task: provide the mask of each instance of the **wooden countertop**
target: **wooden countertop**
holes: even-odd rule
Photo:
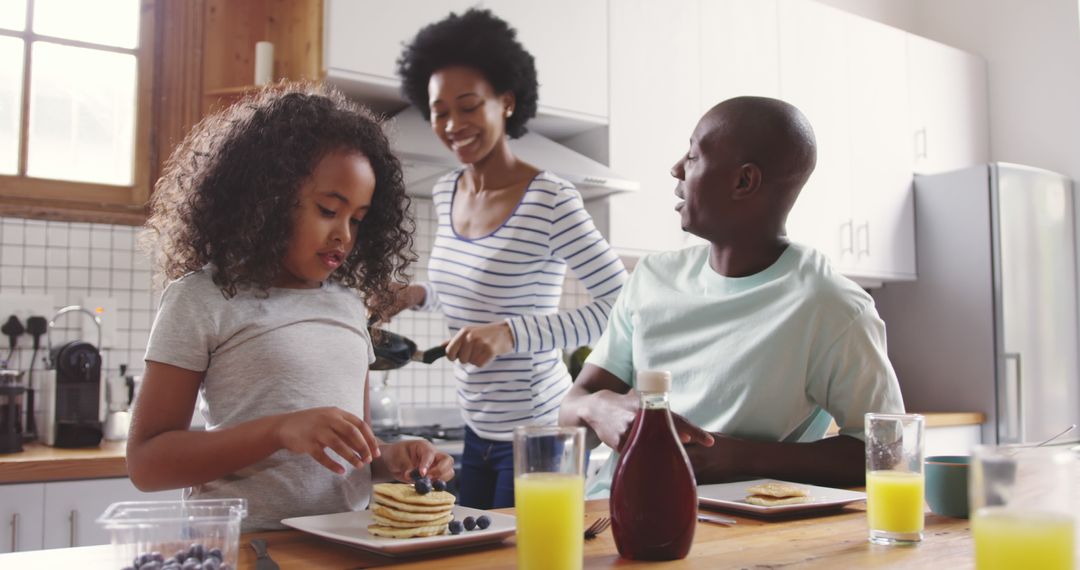
[[[923,568],[945,567],[956,570],[974,567],[974,554],[969,521],[927,514],[924,541],[914,547],[884,547],[868,543],[864,505],[858,504],[824,516],[766,520],[735,516],[739,524],[730,527],[698,522],[693,546],[687,559],[665,563],[664,568],[690,569],[743,568]],[[441,570],[471,570],[516,567],[516,553],[513,537],[499,544],[468,550],[401,559],[387,558],[294,531],[249,533],[241,537],[241,557],[238,569],[245,570],[255,569],[255,556],[247,544],[255,537],[267,539],[270,554],[283,570],[294,568],[342,569],[380,567],[415,569],[437,567]],[[0,555],[0,568],[47,569],[66,567],[111,569],[111,545]],[[656,563],[620,560],[610,529],[584,545],[584,568],[656,567]],[[586,502],[586,525],[599,516],[609,515],[607,500]],[[502,510],[513,515],[513,509]]]
[[[119,477],[127,477],[125,454],[126,441],[114,442],[105,442],[98,448],[60,449],[36,443],[26,445],[24,452],[0,455],[0,484],[20,483]],[[981,424],[986,420],[983,413],[926,413],[926,423],[929,428]],[[836,433],[835,423],[829,433]]]
[[[63,449],[51,447],[38,443],[25,444],[23,452],[0,455],[0,484],[68,480],[120,477],[127,477],[125,452],[126,441],[103,442],[100,447],[72,449]]]

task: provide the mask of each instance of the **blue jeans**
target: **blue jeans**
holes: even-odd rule
[[[513,443],[483,439],[466,425],[461,471],[458,475],[459,483],[459,505],[481,509],[506,508],[514,506],[514,484]]]

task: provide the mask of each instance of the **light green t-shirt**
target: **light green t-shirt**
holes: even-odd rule
[[[823,255],[809,247],[792,243],[772,266],[754,275],[737,278],[720,276],[708,265],[709,245],[645,256],[638,264],[614,306],[607,328],[586,362],[605,369],[633,387],[637,370],[655,369],[672,372],[671,409],[706,430],[738,438],[763,441],[804,442],[822,439],[832,416],[843,434],[863,439],[863,415],[867,412],[903,412],[903,403],[895,373],[887,357],[884,326],[869,295],[850,280],[834,272]],[[606,496],[617,457],[614,453],[588,490],[590,498]]]

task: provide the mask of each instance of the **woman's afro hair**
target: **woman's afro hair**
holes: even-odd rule
[[[512,92],[515,98],[514,113],[506,120],[505,131],[512,138],[518,138],[527,132],[525,125],[536,114],[538,98],[538,81],[533,57],[516,38],[516,31],[488,10],[473,8],[460,15],[452,13],[446,18],[422,28],[411,43],[407,45],[397,63],[404,96],[419,110],[426,120],[430,120],[430,111],[428,85],[432,73],[449,66],[460,65],[479,70],[491,84],[496,93]]]

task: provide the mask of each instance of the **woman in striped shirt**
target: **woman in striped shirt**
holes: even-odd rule
[[[622,263],[596,229],[577,190],[569,182],[515,158],[506,138],[524,135],[526,122],[536,114],[538,85],[532,56],[517,42],[515,31],[488,11],[472,9],[423,28],[398,61],[404,94],[431,123],[435,135],[455,154],[462,167],[438,180],[432,192],[439,225],[428,268],[430,282],[414,284],[401,291],[398,306],[443,311],[452,335],[446,355],[453,361],[458,395],[467,427],[463,465],[460,475],[461,504],[481,509],[513,506],[512,430],[520,425],[556,425],[559,404],[573,383],[560,357],[562,349],[591,344],[603,333],[610,309],[628,275]],[[558,311],[565,274],[568,266],[587,289],[593,301],[575,310]]]

